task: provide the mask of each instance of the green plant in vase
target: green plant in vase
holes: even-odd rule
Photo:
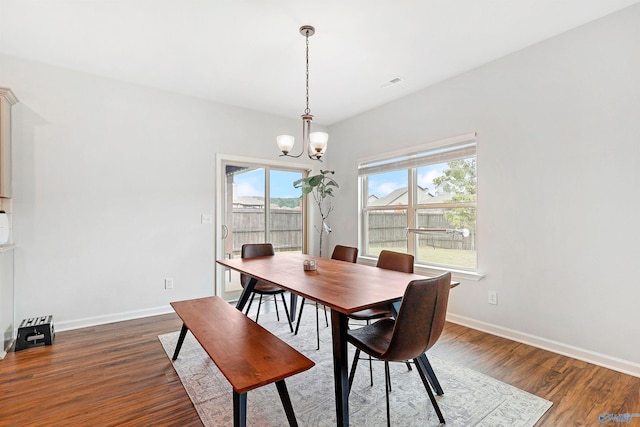
[[[297,180],[292,184],[296,188],[301,188],[303,194],[312,194],[315,202],[319,209],[321,220],[321,228],[313,226],[319,233],[319,256],[322,257],[322,241],[324,232],[328,235],[332,231],[326,221],[333,209],[329,197],[334,197],[333,190],[340,187],[335,180],[330,177],[336,172],[327,170],[321,170],[319,174]]]

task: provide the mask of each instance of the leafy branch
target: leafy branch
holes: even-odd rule
[[[318,207],[322,224],[322,229],[315,228],[320,234],[320,248],[319,255],[322,256],[322,242],[323,230],[327,235],[332,231],[326,222],[327,218],[333,210],[329,197],[334,197],[333,190],[340,187],[337,183],[330,175],[334,175],[336,171],[321,170],[319,174],[297,180],[293,184],[294,188],[301,188],[304,195],[312,193],[315,202]]]

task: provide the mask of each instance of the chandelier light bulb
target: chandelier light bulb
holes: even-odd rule
[[[314,132],[310,134],[310,142],[309,142],[311,150],[316,153],[322,153],[326,150],[328,139],[328,134],[324,132]]]
[[[295,137],[290,135],[280,135],[276,137],[276,140],[279,150],[283,152],[285,155],[289,153],[293,147],[295,143]]]

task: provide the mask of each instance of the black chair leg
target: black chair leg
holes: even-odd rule
[[[390,385],[390,381],[389,364],[386,360],[385,363],[385,385],[386,405],[387,423],[387,427],[390,427],[390,406],[389,399]]]
[[[422,380],[425,385],[425,388],[429,396],[429,398],[436,413],[441,424],[445,424],[445,420],[433,393],[433,392],[427,383],[427,379],[421,369],[417,369],[418,372]],[[418,364],[418,359],[413,359],[416,364]]]
[[[264,295],[260,294],[259,303],[255,322],[258,323],[259,317],[261,306],[263,296]]]
[[[304,307],[305,306],[306,298],[303,298],[301,304],[299,313],[294,334],[297,335],[299,330],[301,320]],[[318,307],[318,303],[315,303],[316,309],[316,319],[317,341],[317,348],[319,351],[320,345],[319,328],[318,311],[317,313]]]
[[[372,362],[372,358],[369,354],[368,356],[369,361],[370,377],[370,386],[374,387],[373,386],[373,381]],[[370,325],[370,321],[368,318],[366,321],[367,326],[368,325]]]
[[[278,323],[280,320],[278,306],[277,299],[277,295],[273,295],[273,299],[275,306],[276,314]]]
[[[358,362],[360,355],[360,350],[356,349],[353,361],[352,366],[349,377],[349,383],[348,381],[349,387],[348,392],[350,393]]]
[[[287,320],[290,327],[290,331],[293,333],[294,332],[291,320],[286,302],[285,300],[284,293],[280,293],[284,307]],[[277,296],[274,296],[274,300],[276,297]]]
[[[316,301],[315,305],[316,319],[316,323],[317,341],[317,350],[321,349],[320,348],[319,326],[319,324],[318,304]]]
[[[329,326],[327,313],[326,306],[323,305],[323,307],[325,318],[325,322],[327,327]]]
[[[297,322],[294,334],[297,335],[298,333],[299,328],[302,315],[304,306],[305,304],[306,298],[303,298],[301,304]]]
[[[252,293],[251,296],[251,298],[247,307],[245,311],[245,315],[248,315],[250,309],[256,294],[254,293]]]

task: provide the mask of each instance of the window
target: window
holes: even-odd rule
[[[276,253],[292,252],[297,253],[306,252],[306,203],[303,202],[302,191],[292,186],[295,181],[308,175],[308,171],[304,169],[249,161],[240,159],[221,159],[219,169],[221,186],[218,196],[218,203],[220,210],[221,235],[216,248],[218,256],[228,258],[240,258],[242,245],[248,243],[272,243]],[[228,300],[236,299],[242,290],[239,273],[219,267],[217,294]]]
[[[376,256],[384,249],[414,254],[417,264],[473,271],[477,268],[476,234],[476,142],[475,133],[438,142],[417,148],[408,152],[392,154],[386,157],[363,161],[359,166],[361,216],[360,220],[361,250],[364,256]]]

